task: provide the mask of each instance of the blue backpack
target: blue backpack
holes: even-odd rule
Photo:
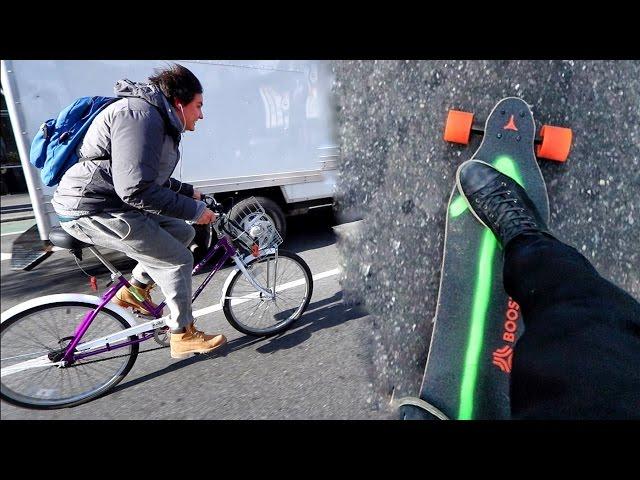
[[[30,152],[30,163],[41,170],[41,177],[44,184],[48,186],[57,185],[65,172],[78,161],[76,149],[96,115],[105,107],[120,98],[96,96],[91,97],[81,97],[60,112],[57,119],[50,119],[41,125],[32,142]]]

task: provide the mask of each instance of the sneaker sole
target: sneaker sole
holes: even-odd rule
[[[203,349],[197,350],[192,350],[188,352],[181,353],[177,353],[171,352],[171,358],[178,359],[183,359],[188,357],[194,354],[198,354],[209,353],[227,344],[227,339],[225,341],[218,345],[212,348]]]

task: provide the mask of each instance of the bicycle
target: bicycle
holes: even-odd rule
[[[116,385],[129,373],[137,357],[140,343],[153,338],[161,345],[168,346],[168,328],[161,314],[165,305],[164,301],[155,308],[142,298],[143,306],[154,315],[145,318],[138,312],[137,317],[147,321],[138,324],[132,312],[109,301],[123,285],[135,292],[123,275],[92,245],[81,242],[68,234],[58,226],[50,232],[50,240],[57,250],[65,249],[81,260],[83,248],[88,248],[111,273],[110,288],[100,297],[83,294],[57,294],[36,298],[17,305],[2,314],[0,336],[1,353],[0,378],[1,382],[0,397],[11,404],[31,409],[52,409],[76,406],[104,395]],[[306,310],[313,292],[313,279],[308,265],[296,253],[278,249],[283,240],[258,201],[249,202],[242,216],[242,225],[232,219],[212,196],[204,196],[205,203],[219,215],[212,227],[219,239],[193,269],[192,275],[197,274],[221,248],[222,255],[192,297],[192,304],[213,277],[230,258],[237,265],[225,280],[220,301],[227,321],[237,330],[246,334],[265,337],[278,334],[288,329]]]

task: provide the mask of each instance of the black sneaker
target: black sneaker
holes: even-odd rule
[[[500,244],[504,247],[511,239],[523,233],[544,233],[549,235],[546,224],[523,188],[509,176],[505,175],[487,163],[476,160],[469,160],[460,165],[456,174],[457,189],[466,200],[472,213],[479,221],[493,232]]]

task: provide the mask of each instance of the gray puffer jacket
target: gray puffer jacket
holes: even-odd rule
[[[123,98],[109,105],[95,117],[77,151],[81,160],[65,172],[53,196],[52,204],[58,216],[74,218],[104,212],[118,212],[137,209],[187,220],[197,220],[206,208],[205,203],[193,199],[193,186],[170,178],[179,160],[179,146],[182,123],[161,91],[155,85],[119,80],[114,88],[116,95]]]

